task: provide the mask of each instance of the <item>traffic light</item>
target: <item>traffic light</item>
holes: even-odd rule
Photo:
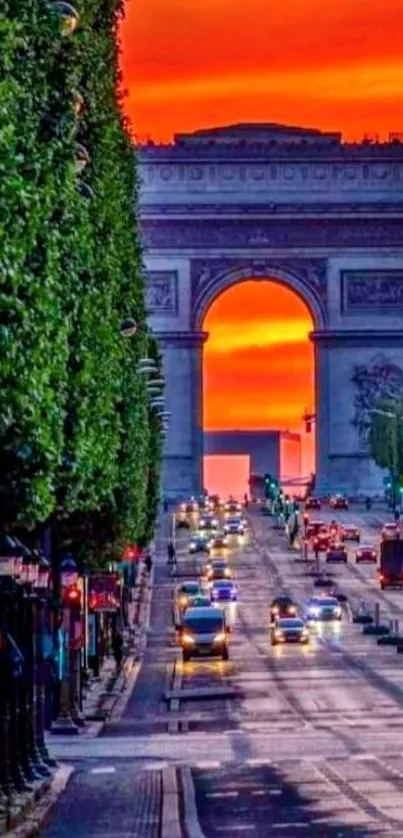
[[[79,588],[75,585],[71,585],[64,590],[63,595],[63,602],[64,606],[73,609],[77,610],[81,608],[81,592]]]

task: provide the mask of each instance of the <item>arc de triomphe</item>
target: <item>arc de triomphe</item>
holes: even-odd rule
[[[139,149],[141,218],[150,324],[161,343],[164,355],[167,406],[173,415],[166,442],[163,487],[167,496],[195,494],[202,486],[202,384],[203,320],[210,303],[224,290],[246,278],[270,278],[293,289],[308,305],[315,325],[310,337],[314,343],[317,432],[317,479],[319,491],[380,492],[383,477],[368,455],[367,437],[371,407],[381,394],[403,394],[403,146],[398,139],[382,144],[365,141],[359,144],[343,144],[341,135],[274,125],[242,125],[177,135],[172,146],[145,145]]]

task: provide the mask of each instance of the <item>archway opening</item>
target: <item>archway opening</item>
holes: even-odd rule
[[[315,411],[314,364],[314,348],[308,337],[314,326],[312,314],[301,297],[288,287],[269,278],[259,281],[248,279],[231,286],[214,299],[204,318],[203,329],[210,334],[204,348],[203,373],[203,422],[205,453],[204,460],[204,484],[209,491],[222,491],[225,482],[227,491],[239,495],[246,491],[245,480],[246,469],[254,473],[274,472],[277,462],[277,474],[293,494],[300,494],[304,489],[290,481],[296,478],[304,479],[315,471],[315,423],[308,425],[303,418],[306,411],[313,416]],[[246,458],[241,466],[239,457],[242,453]],[[227,481],[222,478],[227,473]]]

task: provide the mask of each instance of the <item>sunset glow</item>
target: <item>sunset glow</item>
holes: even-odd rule
[[[158,140],[169,140],[175,132],[245,121],[271,121],[342,131],[347,139],[360,139],[365,132],[377,132],[385,138],[389,132],[403,131],[403,7],[400,0],[347,0],[326,4],[319,0],[289,0],[285,3],[268,4],[266,0],[204,0],[200,3],[190,3],[185,0],[127,0],[125,21],[122,30],[124,80],[127,91],[126,108],[135,132],[141,137],[150,136]]]
[[[314,372],[313,347],[307,337],[313,326],[311,314],[301,299],[287,288],[274,282],[249,280],[234,286],[217,298],[208,311],[203,327],[209,334],[204,351],[204,426],[206,430],[231,429],[282,429],[303,432],[302,417],[305,407],[313,408],[314,402]],[[306,474],[313,466],[313,438],[304,434],[303,442],[304,454],[303,470]]]

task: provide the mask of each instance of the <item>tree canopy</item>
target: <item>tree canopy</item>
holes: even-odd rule
[[[138,373],[138,359],[159,354],[147,327],[139,236],[136,162],[123,111],[117,30],[123,10],[123,0],[82,0],[77,7],[80,22],[75,32],[65,38],[54,4],[45,0],[6,0],[0,23],[0,338],[2,354],[0,369],[0,446],[2,461],[0,484],[1,527],[33,529],[60,511],[66,533],[71,522],[83,549],[101,561],[106,554],[119,550],[126,540],[141,543],[151,536],[157,508],[161,451],[161,421],[149,406],[145,378]],[[139,328],[131,338],[121,337],[120,322],[130,316]]]

